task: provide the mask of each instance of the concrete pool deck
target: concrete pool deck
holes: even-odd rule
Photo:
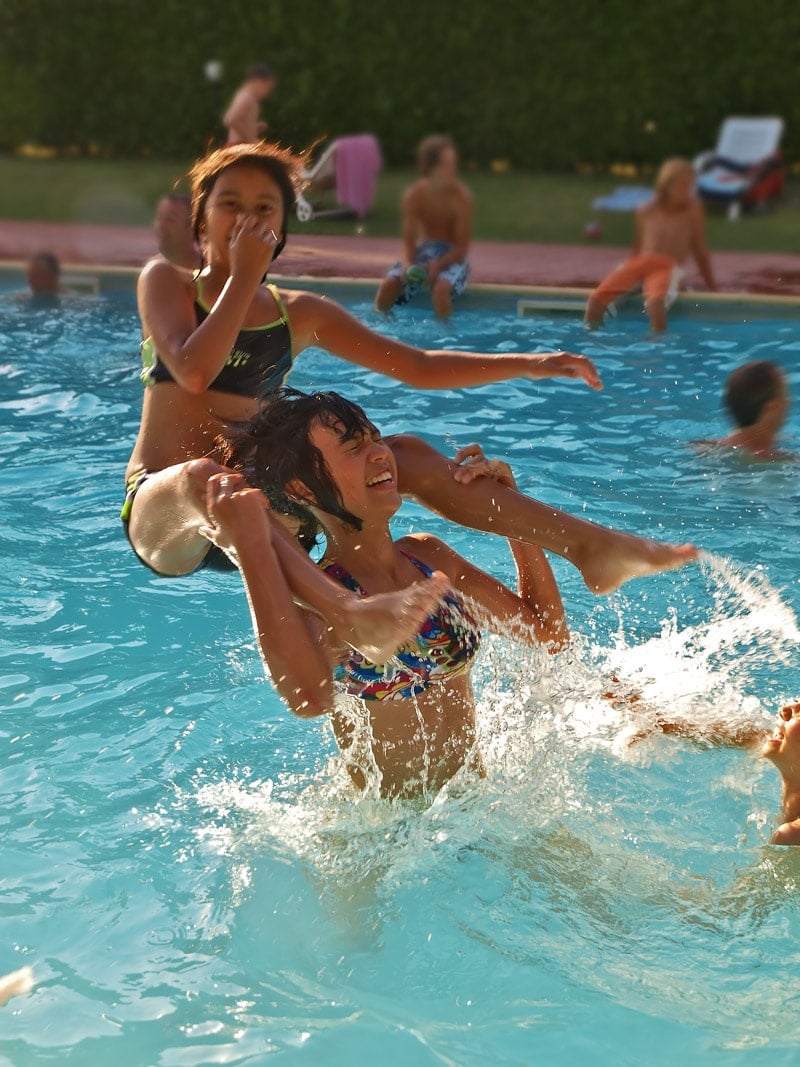
[[[4,220],[0,222],[0,264],[22,267],[32,253],[46,249],[58,255],[64,271],[113,268],[136,272],[156,250],[152,230],[148,227]],[[584,290],[592,287],[629,252],[627,248],[594,244],[564,245],[537,243],[474,241],[471,252],[471,284],[530,287],[552,287]],[[316,235],[304,233],[296,220],[284,251],[276,265],[276,277],[343,278],[377,281],[399,254],[400,239],[353,235]],[[712,262],[721,293],[800,297],[800,256],[787,254],[712,252]],[[690,267],[686,274],[689,289],[703,289],[699,275]],[[349,229],[353,223],[342,223]]]

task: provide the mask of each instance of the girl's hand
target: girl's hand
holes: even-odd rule
[[[268,508],[267,500],[260,491],[249,486],[241,475],[232,472],[211,476],[206,487],[206,508],[210,523],[200,526],[200,533],[219,548],[229,554],[233,553],[243,537],[263,529],[263,518]]]
[[[603,387],[597,370],[593,363],[587,357],[562,351],[560,352],[531,355],[530,359],[535,362],[530,371],[530,377],[534,378],[545,377],[563,377],[583,380],[592,388],[599,390]]]
[[[256,285],[260,284],[270,265],[279,239],[270,225],[251,215],[239,214],[231,234],[229,249],[231,275],[251,277]]]
[[[486,457],[480,445],[472,444],[458,449],[453,461],[458,465],[454,473],[454,479],[461,484],[468,484],[478,478],[483,477],[489,477],[501,484],[513,489],[518,489],[510,465],[501,460],[491,460]]]

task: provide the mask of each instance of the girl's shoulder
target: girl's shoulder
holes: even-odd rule
[[[396,541],[396,546],[407,555],[419,560],[433,570],[442,570],[452,578],[456,572],[458,563],[462,562],[462,557],[444,541],[432,534],[423,532],[407,534]]]

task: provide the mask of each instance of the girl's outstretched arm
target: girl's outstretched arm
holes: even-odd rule
[[[560,377],[581,380],[596,390],[602,388],[597,370],[588,358],[565,352],[526,354],[493,353],[489,354],[419,349],[373,332],[333,301],[305,292],[286,294],[296,353],[309,346],[321,347],[341,358],[397,379],[415,388],[424,389],[448,389],[481,385],[521,377],[533,379]]]

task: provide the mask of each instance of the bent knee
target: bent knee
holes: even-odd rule
[[[225,473],[228,469],[222,466],[213,460],[203,456],[203,458],[194,459],[187,462],[184,467],[184,472],[192,481],[206,483],[214,474]]]

